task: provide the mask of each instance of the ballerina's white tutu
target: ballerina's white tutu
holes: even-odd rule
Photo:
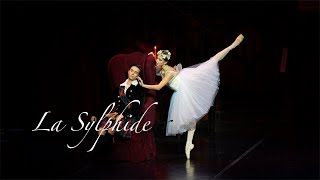
[[[217,93],[219,88],[220,76],[218,64],[218,60],[213,57],[208,60],[202,63],[185,68],[182,69],[181,63],[175,66],[176,71],[167,71],[167,73],[171,73],[174,77],[168,82],[168,86],[175,91],[171,98],[167,122],[166,136],[173,136],[177,134],[181,134],[187,131],[196,127],[196,123],[205,115],[207,114],[210,108],[213,104]]]

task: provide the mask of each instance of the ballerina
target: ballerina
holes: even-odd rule
[[[187,131],[187,139],[185,149],[186,158],[190,160],[190,151],[194,148],[194,144],[192,144],[193,137],[196,129],[196,124],[203,116],[207,114],[214,101],[219,88],[220,78],[218,62],[224,58],[229,52],[240,44],[243,41],[244,37],[241,33],[232,44],[215,55],[205,62],[182,69],[181,63],[174,67],[167,65],[168,62],[171,56],[170,50],[159,50],[157,53],[157,60],[156,60],[159,71],[158,75],[162,76],[162,81],[156,85],[150,85],[144,84],[142,79],[138,76],[137,78],[141,86],[148,89],[159,90],[166,85],[174,91],[170,101],[170,105],[168,115],[166,132],[166,136],[173,136],[177,134],[182,134]]]

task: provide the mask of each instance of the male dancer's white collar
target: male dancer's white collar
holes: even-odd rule
[[[135,86],[137,86],[138,82],[139,81],[135,80],[134,81],[133,80],[131,84]],[[122,86],[126,86],[128,79],[126,79],[126,81],[119,85]]]
[[[128,78],[126,81],[119,85],[121,86],[125,86],[124,94],[125,93],[126,95],[126,92],[129,87],[127,85]],[[137,80],[133,80],[135,81],[132,81],[131,85],[132,83],[132,85],[137,86],[138,82]]]

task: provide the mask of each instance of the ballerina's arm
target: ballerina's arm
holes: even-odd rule
[[[139,77],[136,78],[139,80],[141,86],[145,88],[154,90],[158,90],[162,89],[172,78],[174,76],[170,73],[166,73],[165,77],[162,80],[159,84],[155,85],[148,85],[144,84],[141,78]]]

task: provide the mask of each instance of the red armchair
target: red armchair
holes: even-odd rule
[[[145,123],[145,122],[150,121],[152,129],[148,131],[139,133],[131,132],[131,139],[126,141],[115,141],[113,148],[112,159],[115,160],[124,161],[137,162],[154,159],[156,155],[156,147],[153,130],[155,124],[156,118],[156,105],[152,105],[145,115],[142,119],[140,125],[139,123],[138,130],[140,131]],[[145,54],[138,52],[134,52],[129,54],[120,54],[113,56],[109,62],[108,67],[108,73],[112,91],[114,91],[120,84],[126,80],[126,74],[128,70],[130,65],[134,64],[138,64],[142,66],[142,78],[146,84],[155,84],[156,82],[155,63],[154,56]],[[146,94],[144,105],[140,113],[144,113],[151,104],[155,102],[155,97],[156,93],[155,90],[146,90]]]

